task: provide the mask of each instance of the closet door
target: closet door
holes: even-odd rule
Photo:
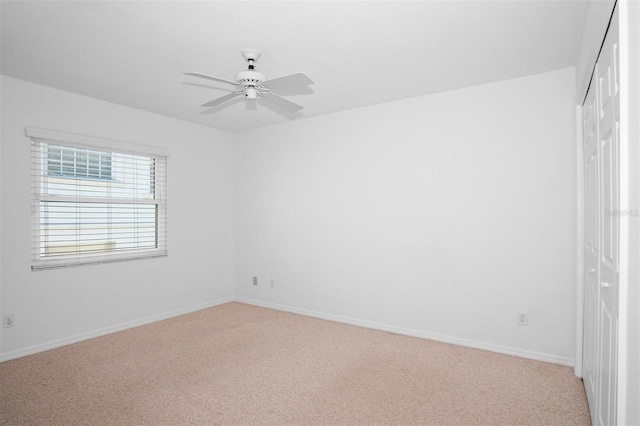
[[[583,146],[585,240],[585,289],[583,359],[584,372],[583,377],[593,423],[597,425],[616,425],[617,383],[618,307],[619,221],[619,101],[618,46],[618,18],[616,9],[601,51],[583,110],[583,128],[584,142]]]
[[[591,413],[592,420],[596,418],[596,375],[598,324],[599,272],[599,210],[598,181],[599,177],[598,144],[598,109],[596,93],[597,91],[592,83],[583,108],[584,162],[583,166],[584,176],[584,209],[585,231],[584,244],[585,274],[584,305],[583,378]]]
[[[597,414],[596,423],[606,425],[615,424],[616,418],[618,304],[618,283],[619,195],[619,99],[617,17],[616,13],[610,27],[597,64],[599,111],[598,119],[600,174],[601,215],[600,224],[600,275],[599,284],[600,288],[599,307],[600,324],[598,343],[599,355],[598,370]]]

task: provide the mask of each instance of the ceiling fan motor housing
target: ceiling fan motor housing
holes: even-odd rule
[[[261,82],[265,81],[266,79],[265,75],[256,71],[250,70],[246,70],[239,73],[235,76],[235,80],[241,85],[246,87],[251,86],[257,86],[261,84]]]
[[[254,100],[259,98],[262,94],[263,89],[261,85],[262,81],[265,81],[266,79],[265,75],[256,71],[252,70],[246,70],[239,73],[235,76],[235,80],[242,86],[245,88],[245,100]]]

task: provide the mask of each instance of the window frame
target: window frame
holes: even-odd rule
[[[170,152],[164,148],[65,133],[35,128],[25,127],[25,133],[31,146],[30,155],[30,168],[32,175],[31,197],[32,203],[32,249],[31,270],[35,271],[39,270],[59,268],[163,257],[168,256],[167,241],[167,169]],[[48,169],[47,158],[42,161],[35,161],[33,149],[42,149],[42,143],[49,143],[65,147],[86,149],[118,154],[126,154],[150,157],[154,159],[156,168],[154,184],[155,196],[153,201],[141,200],[132,204],[157,204],[157,240],[161,243],[155,248],[134,249],[123,251],[109,251],[97,253],[84,253],[80,252],[61,256],[41,256],[41,201],[46,200],[51,201],[61,197],[52,195],[42,196],[39,188],[44,178],[48,176]],[[70,197],[65,201],[90,203],[96,199],[89,197],[82,197],[74,198]],[[86,179],[83,177],[69,177],[71,179]],[[33,145],[38,143],[38,148]]]

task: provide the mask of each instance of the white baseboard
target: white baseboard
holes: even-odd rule
[[[208,308],[234,301],[234,297],[228,297],[188,307],[157,315],[147,317],[84,333],[56,340],[1,354],[0,357],[0,362],[18,358],[71,344],[121,331],[135,327],[156,322]]]
[[[189,307],[120,324],[65,338],[52,341],[5,353],[0,355],[0,362],[18,358],[86,340],[139,326],[156,322],[234,301],[267,308],[343,323],[373,329],[463,346],[530,359],[573,367],[574,359],[530,351],[444,335],[389,325],[363,320],[271,303],[240,297],[229,297]]]
[[[461,338],[399,327],[341,316],[276,304],[236,296],[235,301],[252,305],[298,314],[357,326],[399,334],[463,346],[540,361],[573,367],[574,365],[574,360],[570,358],[557,356],[533,351],[529,351]]]

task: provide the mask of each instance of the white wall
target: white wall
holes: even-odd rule
[[[16,322],[15,328],[0,329],[1,357],[6,359],[65,343],[230,299],[233,295],[232,202],[233,185],[232,162],[233,152],[232,135],[212,129],[149,113],[104,102],[2,76],[1,158],[2,234],[1,309],[3,314],[14,313]],[[30,146],[24,132],[27,126],[167,148],[171,153],[168,164],[168,258],[36,272],[30,270],[31,247],[30,184]]]
[[[235,296],[247,301],[397,331],[568,364],[573,364],[575,343],[576,253],[576,206],[575,81],[573,68],[349,111],[237,133],[235,141]],[[529,326],[516,325],[517,313],[529,312]],[[252,286],[251,276],[259,277],[259,286]]]
[[[568,364],[573,363],[575,326],[575,121],[573,68],[560,71],[328,115],[230,135],[223,132],[2,76],[1,191],[1,311],[16,314],[16,327],[0,330],[1,355],[4,359],[214,303],[233,297],[346,321]],[[39,272],[30,272],[29,142],[24,135],[25,125],[169,148],[169,258]],[[529,312],[529,326],[516,326],[516,314]],[[260,280],[257,288],[250,284],[255,274]]]

